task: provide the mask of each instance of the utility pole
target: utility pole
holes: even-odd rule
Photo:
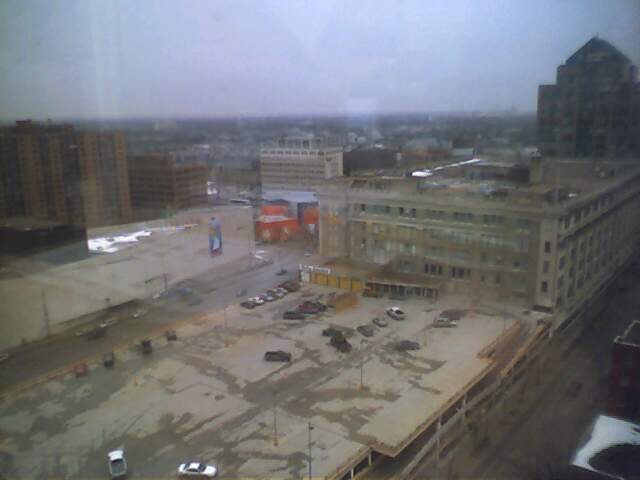
[[[313,479],[312,478],[312,461],[311,440],[311,433],[313,429],[314,428],[310,422],[309,421],[308,428],[308,471],[309,469],[308,476],[309,480]]]
[[[273,390],[273,406],[274,428],[274,441],[273,439],[274,446],[278,446],[278,442],[277,423],[277,390]]]

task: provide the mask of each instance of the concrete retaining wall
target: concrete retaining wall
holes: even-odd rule
[[[69,327],[72,319],[139,298],[148,298],[177,282],[248,257],[253,254],[254,237],[252,209],[244,207],[226,207],[207,211],[179,215],[169,220],[174,225],[193,223],[200,224],[192,229],[168,235],[155,234],[134,246],[115,253],[102,255],[78,262],[42,270],[22,276],[0,280],[1,319],[0,324],[0,350],[43,338]],[[213,213],[222,221],[223,243],[223,255],[211,258],[208,253],[207,220]],[[140,229],[140,225],[118,227],[117,232],[132,232]],[[14,270],[32,270],[22,259],[20,266],[12,265]]]

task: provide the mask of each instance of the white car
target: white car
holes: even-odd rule
[[[190,462],[182,464],[178,467],[178,474],[183,476],[207,477],[211,478],[216,476],[217,472],[217,468],[211,465],[207,465],[199,462]]]
[[[257,297],[252,297],[247,300],[257,306],[262,305],[266,302],[260,297],[256,296]]]
[[[405,314],[402,310],[397,307],[393,306],[395,307],[391,307],[386,310],[387,315],[396,320],[404,320],[405,318]]]
[[[126,461],[124,457],[124,451],[121,449],[115,450],[108,453],[108,466],[111,479],[124,478],[127,474],[127,466]]]
[[[281,287],[279,287],[275,289],[276,295],[277,293],[280,298],[286,296],[289,292],[285,289]]]

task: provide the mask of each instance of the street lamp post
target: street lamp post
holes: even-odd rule
[[[278,446],[278,442],[277,423],[277,392],[275,389],[273,392],[273,407],[274,429],[274,438],[273,440],[274,446]]]
[[[309,480],[313,479],[312,478],[312,461],[311,440],[311,433],[313,429],[314,428],[310,422],[309,421],[308,428],[308,471],[309,469],[308,476]]]

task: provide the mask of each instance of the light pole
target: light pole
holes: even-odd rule
[[[274,446],[278,446],[277,422],[277,390],[273,390],[273,402],[274,434],[274,438],[273,440]]]
[[[224,336],[225,338],[224,343],[225,347],[229,347],[228,336],[228,326],[227,321],[226,306],[223,310],[224,331]]]
[[[314,428],[310,422],[309,421],[308,428],[308,471],[309,469],[308,476],[309,480],[313,479],[312,478],[312,461],[311,440],[311,433],[313,429]]]

